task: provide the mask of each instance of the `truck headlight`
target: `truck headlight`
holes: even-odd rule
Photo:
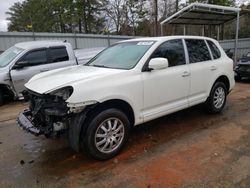
[[[55,96],[60,97],[64,100],[66,100],[70,97],[73,92],[73,87],[69,86],[62,88],[57,90],[50,93],[50,95],[54,95]]]

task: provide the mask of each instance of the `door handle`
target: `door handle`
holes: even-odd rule
[[[217,70],[217,67],[215,66],[211,66],[210,70],[212,71]]]
[[[40,72],[45,72],[51,70],[49,69],[41,69]]]
[[[190,76],[190,72],[186,71],[184,73],[183,71],[182,77],[186,77]]]

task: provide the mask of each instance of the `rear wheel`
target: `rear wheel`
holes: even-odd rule
[[[99,160],[104,160],[109,159],[113,157],[119,153],[127,140],[129,133],[130,128],[130,124],[128,119],[126,115],[121,111],[117,109],[107,109],[102,111],[93,117],[90,121],[86,132],[82,135],[81,139],[83,148],[92,158]]]
[[[223,110],[226,103],[227,91],[225,84],[222,82],[216,82],[213,87],[207,100],[206,103],[207,110],[212,113],[218,113],[222,111]]]

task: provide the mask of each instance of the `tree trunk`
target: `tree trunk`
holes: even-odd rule
[[[79,33],[82,33],[82,21],[80,17],[78,21]]]
[[[88,12],[87,18],[86,22],[87,20],[88,32],[91,33],[92,33],[92,29],[91,24],[89,18],[90,20],[91,15],[91,11],[90,8],[91,10],[91,5],[90,0],[87,0],[87,4]]]
[[[176,0],[176,7],[175,5],[176,12],[178,12],[179,6],[179,0]]]
[[[154,10],[155,13],[154,18],[155,16],[154,20],[155,18],[155,36],[158,36],[158,0],[154,0],[155,12]]]
[[[86,1],[85,0],[81,1],[83,2],[83,15],[84,25],[84,29],[85,33],[88,33],[88,26],[87,21],[86,8]]]

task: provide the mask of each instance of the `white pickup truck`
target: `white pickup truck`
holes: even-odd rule
[[[80,64],[85,64],[93,57],[105,48],[101,47],[102,48],[95,48],[79,50],[74,51],[70,43],[59,41],[33,41],[31,42],[25,42],[19,43],[13,46],[4,52],[0,56],[0,105],[4,102],[4,97],[9,96],[18,99],[22,99],[23,97],[22,93],[25,89],[24,84],[33,76],[39,73],[59,68]]]

